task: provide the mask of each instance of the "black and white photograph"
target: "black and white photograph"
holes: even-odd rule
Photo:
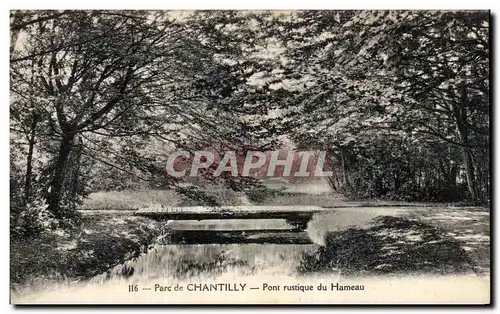
[[[62,304],[160,304],[164,305],[303,304],[463,304],[487,305],[491,303],[490,252],[490,213],[492,192],[490,58],[491,12],[483,10],[10,10],[9,58],[10,302],[15,305]]]

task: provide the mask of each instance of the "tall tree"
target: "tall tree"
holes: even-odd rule
[[[106,11],[75,11],[70,14],[63,15],[53,14],[52,18],[33,18],[39,22],[27,23],[22,30],[24,40],[22,48],[15,52],[11,58],[11,68],[16,80],[31,80],[30,74],[23,69],[36,59],[36,79],[42,87],[43,98],[37,104],[46,112],[50,126],[59,139],[59,147],[55,157],[52,176],[47,196],[50,211],[57,216],[64,216],[60,207],[66,165],[74,144],[75,137],[81,134],[96,132],[112,135],[120,135],[125,132],[130,135],[147,132],[165,123],[164,119],[158,119],[157,116],[168,112],[168,105],[165,101],[166,87],[177,79],[182,80],[182,75],[198,64],[186,64],[185,60],[196,50],[191,45],[194,41],[164,12],[136,11],[132,12]]]

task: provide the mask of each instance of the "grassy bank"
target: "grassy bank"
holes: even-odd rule
[[[462,243],[450,236],[442,229],[417,220],[391,216],[382,216],[374,219],[372,225],[367,228],[354,228],[328,233],[326,237],[326,245],[319,248],[316,252],[304,254],[297,270],[301,273],[313,273],[340,270],[343,274],[364,275],[395,273],[416,275],[421,273],[430,274],[443,274],[467,272],[473,270],[470,258],[462,247]]]
[[[351,206],[412,206],[416,207],[439,206],[464,206],[468,204],[456,203],[408,202],[380,200],[373,199],[367,200],[349,200],[339,194],[328,192],[309,193],[299,189],[283,189],[283,186],[277,188],[273,186],[270,188],[258,188],[245,192],[236,192],[222,188],[218,189],[214,188],[208,191],[208,194],[215,197],[219,203],[223,206],[256,205],[271,205],[280,206],[299,205],[328,207]],[[164,206],[182,207],[187,206],[200,206],[207,205],[202,202],[193,200],[187,200],[173,190],[125,190],[123,191],[106,191],[93,193],[88,196],[83,205],[83,210],[136,210],[142,208]]]
[[[161,232],[161,226],[157,223],[145,218],[127,215],[94,214],[83,216],[81,226],[71,231],[62,231],[48,232],[39,236],[25,239],[11,239],[10,254],[10,261],[11,289],[14,291],[22,289],[32,289],[36,290],[59,283],[72,284],[92,277],[105,272],[115,266],[140,255],[148,249]]]

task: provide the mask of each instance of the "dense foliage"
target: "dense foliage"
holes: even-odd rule
[[[290,133],[295,142],[304,147],[316,146],[330,149],[333,168],[339,169],[337,178],[332,178],[332,185],[355,197],[383,197],[413,200],[459,200],[486,201],[490,194],[489,157],[489,16],[487,12],[433,12],[419,11],[333,12],[298,12],[291,22],[292,28],[279,35],[288,47],[280,66],[284,84],[275,83],[278,90],[285,89],[290,92],[281,103],[286,111]]]

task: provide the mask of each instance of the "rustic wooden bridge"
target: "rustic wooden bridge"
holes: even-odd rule
[[[160,221],[204,221],[206,220],[219,221],[231,219],[283,219],[292,227],[288,229],[256,229],[234,230],[202,230],[198,229],[194,230],[172,230],[168,237],[171,243],[188,244],[227,243],[262,243],[297,244],[311,244],[312,242],[305,231],[308,223],[315,214],[330,210],[321,207],[313,206],[233,206],[216,208],[200,207],[168,207],[153,210],[145,209],[138,210],[135,215],[143,216]]]

